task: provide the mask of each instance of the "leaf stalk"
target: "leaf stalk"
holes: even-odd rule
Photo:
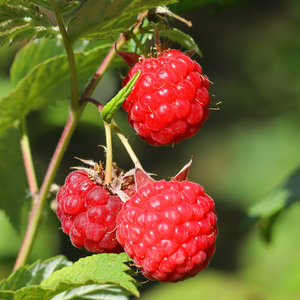
[[[25,116],[19,123],[18,127],[20,136],[20,141],[21,147],[24,163],[26,173],[30,192],[33,199],[34,200],[36,195],[38,194],[38,188],[35,171],[33,163],[30,145],[28,136],[27,133]]]
[[[120,34],[119,38],[115,44],[113,44],[106,57],[103,61],[90,82],[83,94],[81,98],[81,100],[83,100],[87,98],[90,98],[95,90],[98,84],[102,78],[105,72],[116,56],[117,55],[115,49],[116,47],[118,50],[122,50],[121,49],[128,40],[127,36],[126,38],[127,33],[125,34]],[[132,29],[132,34],[135,35],[139,33],[141,29],[137,28]]]

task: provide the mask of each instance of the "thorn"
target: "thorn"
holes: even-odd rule
[[[103,145],[99,145],[96,147],[102,147],[103,148],[105,153],[107,153],[107,148]]]
[[[147,280],[143,282],[141,282],[141,284],[145,284],[149,282],[151,280]]]
[[[116,67],[115,69],[119,75],[122,80],[123,80],[127,77],[122,74],[121,73]]]

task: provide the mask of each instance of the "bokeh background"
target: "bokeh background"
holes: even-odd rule
[[[300,299],[300,214],[299,203],[291,206],[280,215],[273,228],[271,242],[267,243],[260,235],[255,226],[247,230],[241,230],[241,224],[249,207],[258,202],[285,180],[300,164],[300,38],[300,0],[251,0],[221,11],[215,5],[180,14],[193,22],[193,28],[173,19],[170,24],[192,36],[204,55],[197,58],[205,73],[214,84],[211,86],[212,102],[222,101],[219,111],[212,111],[209,118],[197,136],[174,147],[152,147],[135,136],[122,110],[114,118],[130,142],[145,169],[149,172],[156,173],[158,179],[168,178],[176,174],[193,155],[193,163],[189,175],[191,181],[200,183],[215,201],[218,214],[219,235],[217,241],[217,250],[208,268],[197,276],[184,282],[173,284],[146,283],[141,286],[141,300],[178,300],[185,297],[191,300],[206,299],[255,300]],[[68,116],[68,101],[63,101],[41,111],[29,114],[28,129],[38,179],[40,184]],[[100,115],[94,106],[88,105],[67,150],[55,182],[61,186],[71,167],[79,164],[74,156],[98,161],[104,159],[103,149],[97,145],[105,145],[104,132]],[[45,259],[62,253],[74,261],[89,254],[84,250],[75,249],[59,228],[60,224],[50,207],[51,198],[44,213],[43,223],[29,261],[31,263],[40,258]],[[10,274],[22,240],[26,223],[26,209],[24,209],[23,233],[19,234],[12,228],[4,213],[0,210],[0,280]],[[10,92],[9,69],[15,54],[23,44],[19,43],[10,47],[6,45],[0,49],[0,98]],[[121,78],[116,70],[111,69],[104,77],[94,96],[104,103],[110,100],[121,87]],[[134,166],[115,134],[113,140],[114,159],[122,169],[130,169]],[[126,75],[126,67],[117,70]],[[28,197],[25,206],[28,210],[30,206]]]

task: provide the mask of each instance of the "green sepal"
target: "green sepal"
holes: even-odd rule
[[[171,40],[178,43],[187,49],[195,49],[197,54],[201,57],[202,57],[202,54],[198,46],[195,42],[193,38],[187,34],[179,30],[174,28],[173,30],[160,30],[158,35],[166,37]]]
[[[102,112],[103,121],[104,121],[109,124],[110,124],[113,117],[124,101],[132,90],[140,74],[140,70],[139,72],[135,74],[132,78],[123,89],[120,90],[118,94],[103,107]]]

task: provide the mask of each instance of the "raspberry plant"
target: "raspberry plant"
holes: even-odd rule
[[[7,192],[2,206],[16,228],[21,214],[13,206],[21,206],[19,201],[10,206],[8,198],[21,200],[22,188],[14,173],[22,171],[21,166],[24,162],[32,202],[32,206],[24,239],[11,276],[1,282],[0,299],[50,299],[62,293],[91,291],[108,294],[111,287],[115,285],[115,294],[126,297],[130,294],[138,295],[134,273],[125,263],[130,261],[130,256],[147,278],[164,282],[183,280],[196,275],[207,266],[215,250],[217,231],[214,203],[201,186],[187,180],[188,165],[171,182],[159,181],[155,183],[142,169],[141,164],[113,117],[121,106],[129,113],[129,123],[145,141],[154,146],[177,143],[196,134],[207,118],[210,96],[208,92],[209,82],[198,63],[190,58],[194,53],[201,54],[193,39],[181,31],[168,25],[169,16],[180,18],[163,6],[177,2],[172,0],[113,0],[66,1],[62,0],[2,0],[0,4],[0,44],[13,43],[24,40],[30,40],[17,54],[11,69],[12,92],[0,101],[0,123],[1,143],[7,146],[0,150],[10,163],[3,166],[0,173],[5,175],[2,183],[17,187]],[[81,259],[73,264],[64,257],[59,256],[25,266],[35,238],[51,187],[68,144],[85,108],[89,103],[94,104],[101,113],[104,122],[106,141],[106,164],[84,160],[91,168],[81,167],[69,174],[56,196],[56,213],[61,222],[63,231],[69,235],[73,245],[99,254]],[[70,99],[69,116],[40,188],[37,184],[26,126],[26,117],[30,112],[63,99]],[[137,235],[126,233],[126,226],[137,226],[132,218],[139,198],[146,197],[144,213],[152,212],[151,204],[154,198],[166,209],[164,213],[167,219],[160,218],[156,225],[165,229],[143,249],[145,257],[128,246],[138,239]],[[122,90],[104,106],[91,96],[108,68],[124,65],[117,54],[131,62],[131,69],[124,81]],[[133,162],[133,169],[127,172],[117,168],[112,158],[111,128],[117,133]],[[171,50],[170,44],[161,43],[159,35],[182,45],[189,51]],[[159,251],[155,244],[165,242],[164,231],[174,249],[165,248],[165,255]],[[10,149],[16,149],[16,132],[18,128],[23,161]],[[156,77],[156,83],[147,87],[147,74],[150,70]],[[155,211],[149,218],[145,234],[151,235],[153,225],[149,219],[160,214]],[[155,43],[151,49],[145,49],[147,38],[153,36]],[[155,51],[158,58],[150,58]]]

